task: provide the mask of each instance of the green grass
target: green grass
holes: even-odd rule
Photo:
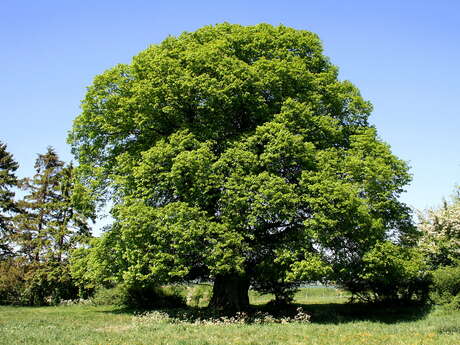
[[[332,289],[310,288],[301,290],[296,297],[296,301],[312,316],[311,323],[267,324],[195,324],[191,322],[175,322],[166,315],[156,312],[141,316],[137,315],[131,311],[112,306],[87,306],[81,305],[50,307],[0,307],[0,344],[10,345],[25,344],[35,345],[54,344],[58,345],[89,344],[113,345],[180,344],[313,344],[320,345],[378,344],[387,345],[401,344],[408,345],[419,344],[460,345],[460,312],[439,308],[431,310],[426,308],[378,308],[360,305],[347,305],[344,296]],[[261,296],[251,292],[251,303],[260,305],[268,300],[268,296]],[[187,312],[197,311],[192,308]]]

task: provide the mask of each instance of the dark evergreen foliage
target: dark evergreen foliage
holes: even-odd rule
[[[15,173],[19,167],[17,162],[13,158],[12,154],[8,152],[6,144],[0,142],[0,261],[7,257],[11,257],[13,253],[13,249],[11,245],[13,233],[12,216],[20,211],[14,198],[15,194],[14,189],[19,186],[19,181]]]

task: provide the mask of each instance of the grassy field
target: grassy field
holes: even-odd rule
[[[0,344],[11,345],[24,344],[33,345],[56,344],[68,345],[79,344],[103,345],[190,344],[330,344],[338,345],[359,344],[455,345],[460,344],[460,311],[450,311],[440,308],[430,309],[426,308],[394,309],[377,308],[359,305],[347,305],[345,296],[339,291],[333,289],[309,288],[300,291],[296,296],[297,307],[301,306],[311,317],[311,322],[245,324],[200,322],[190,319],[190,315],[200,311],[197,307],[181,311],[152,312],[140,314],[114,306],[100,306],[78,305],[51,307],[0,307]],[[263,305],[270,298],[251,293],[251,303],[263,309]],[[181,319],[183,313],[189,315]]]

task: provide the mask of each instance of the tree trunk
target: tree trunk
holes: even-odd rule
[[[237,311],[246,310],[249,306],[249,299],[248,295],[249,285],[249,281],[246,277],[235,274],[230,274],[228,275],[217,275],[214,281],[212,297],[209,304],[210,307],[220,310],[231,311]]]

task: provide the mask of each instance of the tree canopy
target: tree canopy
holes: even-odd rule
[[[166,39],[135,56],[131,64],[115,66],[95,78],[82,103],[82,112],[75,120],[68,138],[78,162],[80,177],[101,200],[112,199],[115,224],[102,240],[110,244],[111,254],[116,256],[117,270],[112,273],[116,278],[137,286],[195,279],[214,279],[214,289],[211,304],[217,307],[241,309],[247,305],[247,291],[250,284],[262,292],[272,292],[282,301],[299,281],[316,281],[326,277],[345,283],[352,281],[362,269],[364,255],[376,244],[387,239],[402,241],[410,237],[413,231],[408,208],[397,199],[410,179],[407,164],[394,156],[388,146],[378,138],[375,128],[367,123],[372,107],[350,82],[338,80],[338,69],[324,56],[319,38],[311,32],[266,24],[246,27],[224,23]]]

